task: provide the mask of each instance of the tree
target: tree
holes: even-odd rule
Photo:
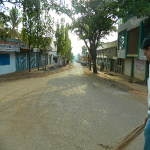
[[[46,58],[47,52],[47,50],[50,45],[52,38],[53,37],[50,37],[53,32],[53,27],[52,29],[53,24],[53,20],[49,14],[47,10],[44,10],[44,17],[40,22],[40,31],[39,29],[38,33],[40,36],[37,35],[39,40],[38,41],[39,48],[43,50],[43,56]],[[45,60],[45,71],[46,69],[46,59]]]
[[[53,5],[57,12],[61,12],[67,14],[72,20],[72,24],[71,28],[79,37],[79,38],[83,40],[88,50],[92,60],[93,60],[93,72],[95,73],[97,72],[96,65],[96,59],[97,53],[96,55],[96,50],[100,43],[100,39],[104,37],[104,36],[108,34],[112,31],[116,31],[116,29],[114,26],[117,20],[116,16],[118,12],[117,8],[116,7],[112,7],[114,2],[108,2],[101,0],[88,1],[76,0],[72,0],[72,8],[70,9],[67,7],[62,6],[55,3]]]
[[[64,25],[65,21],[63,17],[61,20],[61,26],[60,26],[58,21],[57,23],[55,37],[56,37],[57,53],[58,54],[60,54],[62,58],[67,58],[65,59],[69,62],[71,55],[71,48],[72,50],[71,45],[71,40],[69,38],[68,33],[68,29],[69,27],[67,23],[65,27]]]
[[[9,16],[8,17],[11,27],[10,34],[11,32],[11,38],[14,39],[17,37],[19,40],[21,38],[19,32],[17,31],[18,27],[18,26],[21,22],[22,20],[22,16],[21,18],[19,12],[17,8],[11,7],[13,8],[9,10]]]
[[[30,0],[26,0],[22,2],[23,8],[23,23],[22,36],[22,40],[29,45],[29,73],[30,71],[30,52],[31,46],[33,46],[37,43],[39,43],[40,39],[39,37],[38,39],[38,34],[36,34],[38,29],[40,29],[40,27],[39,22],[40,18],[39,14],[41,13],[40,6],[40,0],[36,0],[32,1]]]
[[[81,62],[80,61],[80,58],[81,56],[79,52],[77,55],[77,61]]]
[[[34,15],[34,11],[38,10],[37,4],[38,5],[44,2],[44,7],[51,8],[55,9],[59,14],[61,12],[66,14],[73,20],[71,28],[79,37],[81,39],[84,41],[86,46],[93,61],[93,72],[95,73],[97,72],[96,67],[96,50],[99,44],[101,38],[108,34],[112,31],[115,31],[115,27],[113,26],[116,22],[119,17],[123,18],[125,22],[127,20],[129,15],[131,14],[138,17],[143,16],[148,16],[149,18],[150,13],[150,9],[149,0],[142,0],[138,1],[132,0],[119,0],[115,1],[109,0],[111,1],[97,0],[88,1],[78,0],[71,0],[71,3],[72,7],[70,8],[65,6],[58,3],[58,1],[52,0],[53,1],[47,0],[16,0],[15,2],[12,0],[7,0],[5,1],[10,1],[12,3],[18,3],[16,2],[22,3],[22,4],[25,9],[25,3],[27,6],[28,10],[24,9],[26,13],[30,12],[30,16],[27,15],[23,17],[29,22],[27,23],[32,24],[31,20],[30,19],[32,15],[32,11]],[[1,5],[3,2],[3,0],[1,0]]]
[[[68,56],[68,61],[72,60],[72,51],[71,53],[72,49],[71,44],[71,40],[69,38],[69,43]]]
[[[68,24],[66,24],[65,31],[65,41],[64,39],[65,47],[65,51],[64,49],[65,53],[65,57],[67,62],[69,62],[70,58],[70,50],[69,52],[70,43],[68,33]]]
[[[8,9],[9,11],[9,15],[7,15],[4,13],[0,13],[0,32],[2,40],[4,38],[10,38],[14,39],[16,38],[21,39],[21,37],[18,31],[17,30],[18,26],[21,22],[22,20],[22,16],[21,18],[18,10],[19,9],[17,9],[13,7],[11,8],[13,9]]]
[[[61,21],[61,25],[60,27],[59,22],[57,22],[57,26],[55,35],[56,39],[57,50],[57,54],[60,54],[62,58],[63,57],[65,56],[65,44],[64,37],[65,39],[64,35],[65,31],[64,26],[64,18],[62,18]]]
[[[10,38],[11,36],[9,30],[7,21],[8,22],[9,21],[8,16],[3,13],[0,13],[0,38],[4,40],[6,40],[6,38]]]
[[[149,4],[150,0],[142,0],[138,1],[134,0],[116,0],[112,3],[110,4],[114,7],[119,8],[119,10],[117,14],[115,15],[120,18],[124,18],[125,21],[128,17],[128,15],[132,13],[134,17],[135,16],[139,17],[144,16],[148,16],[149,18],[150,14],[150,6]],[[40,3],[44,4],[44,7],[50,8],[52,5],[52,7],[55,6],[55,9],[59,12],[61,11],[62,13],[62,9],[61,8],[56,6],[55,4],[60,5],[62,4],[62,1],[60,0],[59,4],[58,1],[54,0],[40,0]],[[0,7],[3,7],[3,4],[6,2],[8,2],[12,4],[19,4],[19,7],[24,4],[23,3],[27,0],[0,0]],[[76,4],[76,0],[71,0],[73,5],[75,2]],[[82,4],[81,1],[79,0],[79,4],[83,5]],[[111,2],[112,2],[112,0],[108,0]]]
[[[74,55],[71,51],[71,56],[70,60],[73,61],[74,61],[75,56]]]
[[[140,1],[134,0],[119,0],[113,3],[114,7],[120,8],[119,9],[119,11],[117,15],[118,18],[123,18],[123,20],[124,22],[128,20],[128,18],[133,16],[137,16],[138,18],[143,17],[145,16],[150,17],[150,4],[149,6],[150,0],[138,0]]]
[[[86,46],[82,46],[82,54],[86,54],[87,49]]]

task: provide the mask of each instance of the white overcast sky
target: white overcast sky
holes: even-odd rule
[[[85,45],[83,40],[79,40],[78,36],[73,33],[72,34],[69,30],[69,37],[71,41],[72,51],[74,55],[77,55],[79,52],[81,55],[82,50],[82,46]],[[50,12],[51,17],[54,17],[55,22],[58,22],[56,21],[61,19],[61,17],[64,17],[66,22],[67,23],[71,24],[71,20],[68,16],[64,15],[58,16],[60,15],[58,15],[54,12]],[[111,33],[108,37],[107,35],[107,39],[104,39],[100,41],[107,43],[105,42],[111,42],[117,40],[117,33]],[[11,4],[7,3],[6,6],[11,8],[12,6]],[[70,3],[70,0],[66,0],[65,3],[68,4]]]

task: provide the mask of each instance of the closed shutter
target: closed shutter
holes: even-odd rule
[[[127,43],[128,41],[127,46],[127,54],[138,54],[138,48],[139,34],[139,27],[138,27],[134,29],[133,29],[128,32],[128,40]]]

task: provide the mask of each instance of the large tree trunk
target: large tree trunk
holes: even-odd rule
[[[96,62],[96,58],[94,58],[93,61],[93,73],[97,73]]]
[[[93,62],[93,73],[97,73],[96,60],[96,49],[92,50],[92,45],[91,48],[89,51],[90,55],[91,55],[91,59]]]
[[[91,58],[89,61],[89,68],[91,71]]]

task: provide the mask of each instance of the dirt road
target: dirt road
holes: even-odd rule
[[[103,150],[105,146],[109,148],[114,145],[130,131],[142,123],[147,110],[147,102],[140,97],[124,90],[119,87],[113,86],[107,81],[95,75],[89,74],[86,72],[86,68],[81,66],[80,64],[74,64],[74,67],[65,71],[38,78],[29,78],[7,82],[1,82],[0,87],[0,150],[75,150]],[[143,146],[143,133],[138,138],[128,149],[132,149],[141,150]]]

